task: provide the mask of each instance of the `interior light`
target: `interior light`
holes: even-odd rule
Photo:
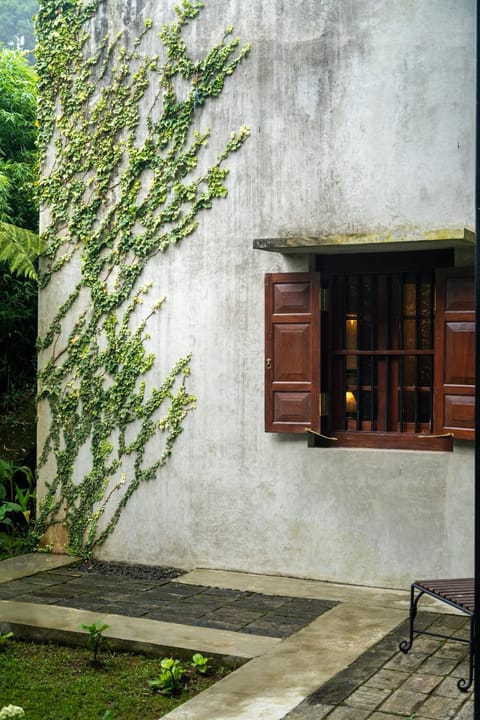
[[[354,393],[350,391],[346,391],[346,409],[347,413],[356,413],[357,407],[356,399]]]

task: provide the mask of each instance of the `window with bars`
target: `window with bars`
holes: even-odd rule
[[[393,273],[357,275],[353,276],[337,275],[331,277],[331,321],[333,380],[332,386],[333,430],[396,432],[433,432],[433,369],[434,277],[431,273]]]
[[[419,253],[371,256],[323,257],[318,260],[317,272],[272,274],[266,275],[265,376],[265,429],[270,432],[312,432],[318,445],[440,449],[452,449],[452,438],[473,439],[474,413],[474,293],[472,268],[452,268],[453,255],[449,252]]]

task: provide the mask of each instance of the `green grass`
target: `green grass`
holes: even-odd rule
[[[0,656],[0,709],[5,705],[11,704],[21,706],[25,711],[27,720],[101,720],[106,710],[111,710],[113,720],[155,720],[207,687],[228,672],[222,668],[213,668],[212,676],[189,675],[187,690],[177,697],[169,698],[153,692],[148,686],[148,681],[160,675],[160,659],[125,653],[104,653],[102,668],[92,668],[92,652],[86,649],[18,641],[13,641]]]

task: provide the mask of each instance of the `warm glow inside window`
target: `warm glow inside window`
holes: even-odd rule
[[[433,416],[434,294],[434,273],[420,272],[331,276],[331,309],[333,429],[339,431],[402,432],[423,433],[432,431]]]

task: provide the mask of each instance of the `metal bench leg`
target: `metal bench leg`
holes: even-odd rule
[[[425,591],[420,591],[417,597],[415,599],[415,586],[416,585],[412,584],[411,589],[410,607],[409,620],[409,639],[401,641],[399,645],[399,649],[404,653],[408,653],[412,646],[414,637],[414,621],[417,614],[417,606],[420,599],[423,595]]]
[[[472,614],[470,621],[470,629],[469,652],[469,672],[468,679],[462,678],[458,679],[457,686],[461,692],[468,692],[472,684],[473,680],[474,658],[474,617]]]

